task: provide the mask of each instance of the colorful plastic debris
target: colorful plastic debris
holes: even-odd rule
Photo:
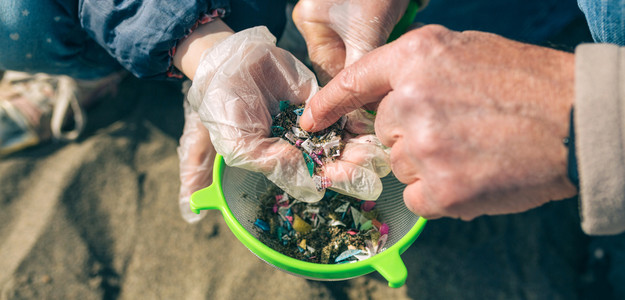
[[[365,221],[365,222],[361,224],[359,229],[363,231],[365,231],[371,229],[373,227],[372,222],[371,220],[369,220]]]
[[[382,223],[380,222],[376,219],[372,219],[371,222],[372,220],[372,225],[376,227],[379,231],[380,227],[381,229]]]
[[[345,260],[349,260],[352,257],[362,252],[362,250],[358,249],[350,249],[341,253],[335,260],[335,262],[340,262]]]
[[[304,110],[304,108],[299,108],[292,111],[296,114],[296,115],[301,116]]]
[[[256,226],[264,231],[268,231],[270,230],[270,226],[264,221],[260,219],[257,219],[254,224]]]
[[[343,204],[334,210],[336,212],[341,213],[346,212],[350,205],[350,204],[351,203],[347,202]]]
[[[307,249],[306,244],[306,239],[302,239],[300,243],[299,242],[299,247],[304,249],[305,250]]]
[[[318,132],[311,133],[305,131],[299,127],[299,118],[305,109],[303,104],[298,106],[285,104],[286,101],[280,101],[280,111],[273,119],[271,127],[271,136],[282,138],[301,150],[311,175],[319,175],[323,177],[323,167],[326,163],[331,162],[338,158],[344,145],[342,141],[346,119],[342,118],[327,128]]]
[[[304,234],[310,232],[308,231],[312,230],[312,226],[305,221],[297,215],[295,215],[294,218],[293,224],[293,228],[296,232]]]
[[[317,132],[307,132],[299,127],[299,118],[304,110],[304,105],[291,105],[286,101],[280,101],[280,111],[273,119],[271,130],[272,137],[282,138],[301,151],[308,170],[317,189],[327,191],[324,197],[319,203],[308,203],[299,201],[291,197],[275,186],[270,187],[265,195],[260,196],[260,207],[258,217],[256,227],[261,228],[258,238],[264,243],[279,252],[298,259],[315,263],[347,263],[366,259],[380,252],[386,242],[389,230],[388,225],[380,223],[375,201],[363,201],[331,191],[332,181],[323,174],[325,166],[340,157],[345,144],[343,140],[346,118],[342,118],[324,130]]]
[[[316,175],[313,175],[313,181],[315,184],[315,186],[318,191],[322,191],[322,190],[332,186],[332,182],[328,177]]]
[[[387,234],[388,234],[389,230],[389,226],[385,223],[383,223],[380,228],[380,234],[384,235]]]
[[[374,201],[363,201],[361,205],[361,209],[366,212],[368,212],[372,210],[376,205],[376,202]]]
[[[376,219],[367,218],[371,215],[378,215],[375,206],[368,212],[363,212],[363,201],[348,196],[329,191],[319,203],[308,203],[295,200],[289,201],[290,197],[277,187],[272,185],[265,195],[260,196],[259,200],[261,204],[258,216],[257,227],[261,228],[258,237],[262,242],[279,252],[303,261],[326,264],[341,263],[350,263],[366,259],[383,250],[388,236],[388,225],[381,223]],[[269,225],[269,230],[264,229],[263,222]],[[380,234],[382,229],[386,234]]]

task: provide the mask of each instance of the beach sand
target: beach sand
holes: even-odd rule
[[[325,282],[306,280],[275,269],[256,257],[233,236],[218,212],[212,211],[198,224],[188,225],[180,216],[177,201],[179,184],[176,148],[183,124],[182,97],[179,84],[148,81],[129,78],[122,83],[117,96],[98,105],[89,112],[88,129],[77,143],[49,144],[27,150],[0,160],[0,299],[576,299],[599,293],[604,287],[601,278],[587,269],[590,239],[580,231],[576,199],[553,202],[522,214],[478,218],[470,222],[448,219],[430,221],[417,241],[402,256],[408,269],[408,279],[403,287],[393,290],[377,272],[347,281]]]

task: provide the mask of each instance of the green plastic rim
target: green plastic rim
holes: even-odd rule
[[[190,207],[193,212],[198,213],[202,210],[211,209],[220,211],[226,223],[235,236],[251,251],[261,259],[279,269],[300,276],[317,280],[343,280],[368,274],[374,271],[378,272],[387,280],[390,287],[397,288],[404,284],[408,275],[407,270],[400,256],[413,244],[425,227],[427,220],[420,217],[410,231],[392,246],[382,252],[362,261],[343,264],[319,264],[302,261],[285,255],[274,250],[260,241],[244,228],[234,215],[228,206],[224,197],[222,185],[223,173],[226,165],[221,155],[217,155],[215,159],[212,185],[193,194],[190,203]],[[406,11],[389,36],[388,43],[400,37],[412,23],[418,11],[418,2],[411,0]]]
[[[400,20],[393,29],[388,38],[387,43],[389,43],[400,37],[400,36],[406,32],[409,27],[413,22],[416,16],[419,9],[419,4],[414,0],[410,0],[407,8],[404,14]]]
[[[260,241],[244,228],[229,208],[223,195],[222,182],[223,173],[225,169],[225,162],[222,156],[217,155],[214,166],[213,181],[212,185],[193,194],[190,202],[191,210],[198,214],[200,210],[211,209],[220,210],[226,223],[235,236],[251,251],[260,258],[273,266],[290,273],[316,280],[341,280],[356,277],[377,271],[388,281],[390,287],[400,287],[405,283],[407,276],[407,270],[400,256],[415,241],[422,231],[427,221],[421,217],[407,234],[392,246],[382,252],[362,261],[344,264],[319,264],[302,261],[285,255],[274,250]]]

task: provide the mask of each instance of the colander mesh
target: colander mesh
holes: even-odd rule
[[[231,210],[234,216],[248,232],[258,238],[260,233],[253,224],[257,217],[259,206],[259,202],[258,198],[262,193],[266,191],[271,182],[265,178],[262,174],[248,171],[242,169],[225,166],[224,172],[222,177],[224,197],[228,206]],[[380,215],[379,220],[389,225],[389,235],[385,248],[392,246],[411,230],[419,218],[405,207],[403,200],[403,192],[405,185],[401,183],[391,174],[382,179],[383,185],[383,191],[380,197],[377,201],[377,207]]]

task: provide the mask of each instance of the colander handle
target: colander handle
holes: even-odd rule
[[[373,268],[385,278],[388,282],[389,287],[398,288],[402,286],[405,282],[408,274],[406,266],[402,260],[398,251],[394,251],[388,248],[385,252],[390,250],[394,252],[390,253],[385,253],[384,257],[380,256],[381,259],[376,261],[372,263]]]
[[[225,205],[225,201],[222,192],[218,183],[215,182],[208,187],[195,192],[191,195],[190,204],[191,211],[197,214],[199,214],[201,210],[214,209],[221,210]]]

